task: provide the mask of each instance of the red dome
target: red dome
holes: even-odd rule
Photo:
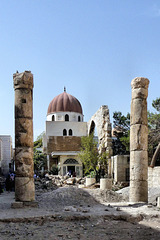
[[[82,114],[82,108],[80,102],[73,96],[69,94],[64,91],[64,92],[55,97],[50,103],[48,109],[47,115],[51,113],[58,112],[76,112]]]

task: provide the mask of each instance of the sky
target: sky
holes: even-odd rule
[[[125,115],[130,112],[131,92],[131,81],[136,77],[146,77],[150,80],[148,102],[148,110],[153,111],[152,105],[152,100],[160,96],[160,0],[33,0],[0,0],[0,84],[0,106],[1,110],[0,125],[0,135],[11,135],[14,143],[14,99],[13,74],[17,71],[22,72],[29,69],[34,75],[33,108],[34,139],[45,130],[45,123],[48,106],[53,98],[63,92],[65,86],[68,93],[72,95],[78,99],[82,105],[84,117],[84,121],[88,121],[95,112],[99,109],[101,105],[108,105],[111,121],[113,112],[120,111]]]

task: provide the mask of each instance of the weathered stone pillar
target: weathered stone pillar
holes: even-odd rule
[[[33,155],[33,106],[32,108],[33,102],[33,96],[32,92],[33,88],[33,76],[30,71],[26,71],[22,73],[18,73],[13,74],[14,87],[15,91],[15,169],[16,173],[15,184],[15,201],[28,202],[35,200],[35,188],[33,176],[34,172]]]
[[[148,134],[147,111],[147,101],[149,80],[147,78],[137,77],[131,81],[132,93],[131,110],[130,123],[131,127],[130,128],[130,202],[148,202],[148,145]]]

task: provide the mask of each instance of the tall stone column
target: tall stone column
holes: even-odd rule
[[[33,155],[33,106],[32,108],[33,102],[33,92],[32,94],[33,86],[33,75],[30,71],[26,71],[22,73],[18,73],[13,74],[14,87],[15,93],[15,169],[16,173],[15,184],[15,200],[22,202],[30,202],[35,200],[35,188],[33,176],[34,172]]]
[[[146,78],[138,77],[133,79],[131,83],[132,91],[131,111],[130,122],[131,127],[130,128],[130,198],[130,202],[148,202],[148,145],[148,133],[147,110],[147,102],[148,90],[149,80]]]

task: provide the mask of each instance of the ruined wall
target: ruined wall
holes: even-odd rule
[[[88,123],[88,133],[89,135],[93,131],[96,126],[97,130],[97,131],[99,143],[99,151],[102,152],[103,150],[107,150],[110,154],[111,156],[112,152],[112,146],[111,129],[111,125],[110,121],[109,110],[107,105],[102,105],[99,110],[93,115]]]
[[[88,123],[88,134],[91,134],[94,130],[96,126],[97,131],[99,146],[99,153],[101,153],[105,151],[108,152],[109,156],[108,163],[108,175],[111,176],[111,164],[112,148],[112,144],[111,129],[111,125],[110,121],[109,110],[107,105],[104,105],[100,107],[100,108],[92,117]]]
[[[47,141],[47,154],[49,154],[56,151],[62,152],[69,151],[80,151],[81,143],[81,137],[70,136],[64,137],[66,136],[52,136],[54,137],[49,137]]]

